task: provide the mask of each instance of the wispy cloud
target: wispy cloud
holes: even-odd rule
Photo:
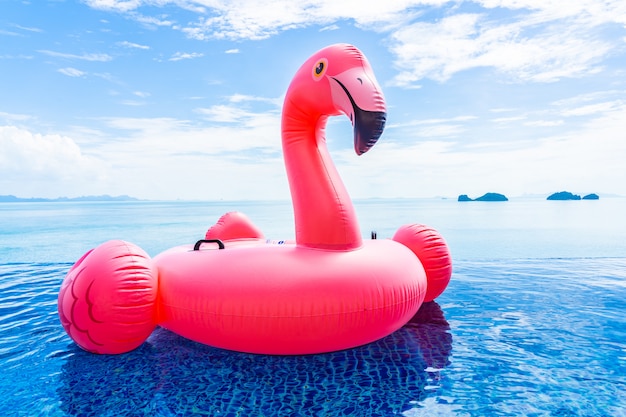
[[[21,30],[29,32],[42,33],[43,31],[42,29],[34,27],[27,27],[15,24],[14,27],[15,27]]]
[[[586,116],[598,114],[603,114],[614,110],[624,106],[624,102],[620,100],[615,101],[596,103],[578,107],[565,110],[561,113],[564,116]]]
[[[203,115],[206,119],[214,122],[225,123],[233,123],[240,122],[246,116],[243,111],[239,108],[234,106],[220,105],[216,105],[209,108],[200,108],[196,110],[198,113]]]
[[[512,108],[494,108],[489,110],[489,111],[495,113],[501,113],[512,112],[516,111],[516,109]]]
[[[120,102],[122,105],[134,107],[144,106],[146,103],[142,101],[132,100],[124,100]]]
[[[169,58],[169,61],[178,61],[186,59],[193,59],[201,57],[205,55],[201,53],[195,53],[197,52],[192,53],[176,52],[173,56]]]
[[[525,126],[538,127],[551,127],[560,126],[564,124],[564,120],[536,120],[534,121],[529,121],[524,123]]]
[[[371,188],[377,188],[381,195],[390,197],[406,195],[407,186],[423,196],[445,195],[454,196],[463,193],[477,194],[484,193],[485,189],[502,190],[515,196],[530,191],[544,193],[555,192],[554,186],[561,182],[576,183],[580,189],[597,190],[626,180],[626,172],[623,168],[623,157],[626,153],[626,141],[622,140],[623,134],[626,105],[613,111],[592,119],[569,133],[549,136],[543,135],[536,139],[516,142],[485,141],[470,147],[461,147],[454,143],[432,140],[415,142],[410,144],[389,141],[376,145],[375,149],[364,158],[353,159],[346,150],[345,161],[351,161],[343,176],[354,197],[371,195]],[[385,173],[383,180],[372,178],[364,181],[363,174],[373,166]],[[436,175],[443,175],[446,181],[437,181]],[[596,166],[602,166],[601,172],[595,172]],[[590,169],[594,169],[594,176],[590,174]]]
[[[448,80],[455,73],[474,68],[485,67],[492,68],[514,80],[541,82],[552,82],[563,78],[584,76],[599,71],[601,60],[612,53],[617,45],[602,36],[603,27],[626,20],[626,8],[623,2],[605,2],[588,8],[588,2],[568,3],[568,7],[555,7],[556,3],[531,0],[521,1],[507,1],[484,0],[475,2],[486,8],[476,13],[461,13],[448,16],[433,22],[415,22],[393,31],[390,36],[391,50],[396,57],[396,64],[401,70],[395,79],[396,85],[407,86],[427,77],[440,82]],[[513,10],[512,18],[500,21],[489,9],[498,7]]]
[[[107,10],[121,12],[127,12],[136,9],[143,4],[142,0],[85,0],[84,2],[90,7],[103,10]]]
[[[280,104],[280,100],[258,97],[240,95],[236,95],[228,98],[229,104],[220,104],[211,106],[207,108],[199,108],[195,110],[206,119],[212,122],[225,123],[235,123],[249,127],[260,124],[264,125],[264,121],[270,120],[276,122],[276,126],[278,126]],[[252,111],[246,108],[248,106],[241,106],[245,102],[259,102],[269,104],[270,108],[263,111]]]
[[[31,55],[26,55],[20,54],[20,55],[13,56],[15,55],[0,55],[0,59],[24,59],[29,60],[35,58]]]
[[[66,67],[68,68],[63,68],[56,70],[59,72],[67,76],[74,77],[82,77],[86,75],[86,73],[80,70],[70,67]]]
[[[603,36],[603,31],[610,25],[626,25],[626,3],[621,1],[569,1],[566,7],[558,3],[540,0],[474,0],[461,2],[468,7],[442,9],[452,3],[447,0],[426,0],[384,1],[370,4],[366,7],[355,7],[354,2],[338,2],[334,0],[270,0],[261,3],[254,0],[243,0],[236,2],[204,2],[164,1],[155,4],[179,7],[197,15],[197,19],[187,24],[178,24],[160,15],[144,16],[139,13],[153,4],[138,0],[85,0],[87,5],[94,8],[119,12],[145,24],[171,27],[194,39],[261,40],[288,30],[318,25],[322,31],[338,29],[338,21],[351,20],[356,26],[386,34],[388,47],[394,56],[399,73],[394,80],[395,85],[414,89],[421,79],[428,78],[442,82],[459,72],[476,68],[491,68],[514,81],[551,82],[564,78],[580,77],[601,71],[601,61],[618,47],[624,47]],[[432,10],[445,12],[441,20],[423,21],[418,18]],[[170,58],[176,60],[196,57],[192,55],[184,54]],[[500,18],[502,9],[510,12],[505,19]],[[235,48],[226,52],[235,54]]]
[[[62,176],[66,164],[81,168],[70,173],[72,183],[87,183],[82,178],[109,177],[119,193],[158,198],[205,197],[188,177],[220,178],[201,192],[224,198],[267,197],[280,183],[288,190],[280,157],[280,109],[284,88],[303,51],[290,49],[297,42],[323,41],[333,31],[364,49],[376,70],[389,100],[389,121],[383,140],[363,158],[353,156],[351,124],[344,118],[327,126],[329,148],[353,196],[417,196],[479,194],[487,188],[511,193],[540,192],[560,181],[578,181],[596,191],[601,185],[623,194],[626,179],[623,164],[626,124],[623,58],[625,49],[626,2],[622,0],[574,0],[563,2],[540,0],[418,0],[380,1],[363,6],[355,0],[270,0],[262,3],[252,0],[82,0],[71,6],[94,17],[89,7],[110,13],[87,30],[68,17],[64,27],[45,26],[52,36],[32,62],[8,62],[22,51],[32,51],[26,43],[14,48],[18,41],[30,41],[38,31],[5,24],[7,48],[0,60],[12,76],[5,78],[18,81],[26,63],[35,71],[51,69],[40,62],[42,57],[56,70],[69,77],[90,77],[91,83],[76,83],[77,91],[62,90],[68,97],[68,115],[73,113],[70,102],[82,106],[87,93],[95,104],[72,122],[85,125],[68,129],[67,119],[41,120],[49,114],[34,114],[32,121],[0,113],[6,124],[60,126],[60,137],[16,130],[4,130],[3,146],[11,146],[9,155],[21,155],[21,165],[7,172],[3,151],[0,156],[0,182],[7,178],[25,187],[39,181],[21,182],[20,169],[39,175],[31,160],[46,157],[38,151],[47,145],[51,156],[64,163],[47,166]],[[3,92],[6,109],[22,98],[17,88]],[[86,63],[112,61],[123,51],[124,65],[95,65]],[[91,194],[105,185],[95,180],[86,185]],[[239,54],[240,67],[233,68],[230,54]],[[200,66],[215,52],[223,57]],[[99,174],[91,168],[95,159],[101,162]],[[80,41],[81,49],[71,48],[69,41]],[[39,146],[28,160],[29,146]],[[162,65],[167,61],[199,60]],[[291,30],[293,36],[274,36]],[[422,88],[417,95],[406,89]],[[274,37],[264,42],[245,42]],[[110,117],[122,113],[129,117]]]
[[[169,27],[175,25],[172,21],[158,17],[150,16],[146,16],[135,14],[133,16],[135,20],[147,26],[165,27]]]
[[[476,119],[476,116],[470,115],[463,115],[449,118],[433,119],[425,119],[413,121],[410,125],[428,125],[445,123],[456,122],[463,122],[470,121]]]
[[[150,49],[150,47],[146,45],[142,45],[140,44],[134,43],[127,41],[121,41],[123,42],[118,42],[117,44],[123,47],[135,49],[139,49],[146,50]]]
[[[114,84],[122,85],[123,83],[118,78],[113,75],[109,73],[93,73],[92,75],[107,81]]]
[[[554,106],[558,108],[569,108],[582,106],[592,102],[604,102],[615,97],[621,98],[626,95],[626,91],[622,90],[601,90],[580,94],[575,96],[557,100],[551,103]]]
[[[2,29],[0,29],[0,35],[11,36],[23,36],[23,35],[17,32],[9,31]]]
[[[504,124],[524,120],[528,117],[525,115],[521,115],[517,116],[503,117],[491,119],[492,122],[500,124]]]
[[[3,112],[0,112],[0,118],[2,118],[8,121],[22,121],[32,119],[32,116],[24,114],[19,114]]]
[[[207,11],[196,21],[180,29],[191,38],[202,40],[211,39],[224,39],[239,40],[244,39],[257,40],[264,39],[284,31],[318,25],[327,30],[334,29],[336,20],[351,20],[358,26],[380,30],[396,26],[419,13],[411,7],[448,3],[442,0],[427,0],[385,1],[374,3],[368,3],[366,7],[352,1],[340,2],[333,0],[303,0],[296,2],[289,0],[270,0],[263,2],[252,0],[245,0],[238,2],[216,2],[206,6]]]
[[[152,153],[167,156],[174,154],[193,154],[199,152],[203,152],[225,157],[224,153],[243,152],[253,149],[265,148],[269,152],[278,152],[280,148],[280,114],[269,112],[258,113],[225,106],[215,106],[209,109],[199,109],[200,113],[204,112],[211,119],[209,123],[197,124],[187,120],[171,118],[110,118],[105,120],[109,126],[123,131],[122,136],[133,141],[125,140],[121,143],[130,153],[145,154],[147,148]],[[176,141],[171,140],[175,137]]]
[[[261,102],[266,103],[279,108],[282,102],[282,98],[272,98],[255,96],[240,94],[233,94],[226,99],[232,103],[257,102]]]
[[[110,61],[114,58],[107,54],[97,53],[93,53],[80,55],[53,51],[47,50],[39,50],[38,52],[46,55],[60,58],[81,60],[90,61],[105,62]]]

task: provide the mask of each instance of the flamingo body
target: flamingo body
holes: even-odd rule
[[[352,202],[326,148],[325,127],[329,116],[345,114],[354,126],[354,150],[360,156],[376,143],[383,131],[386,119],[385,100],[369,63],[357,48],[346,43],[323,48],[308,59],[296,73],[286,93],[281,124],[283,153],[294,208],[295,241],[272,244],[264,240],[262,232],[241,213],[228,213],[206,232],[205,242],[172,248],[151,259],[139,248],[127,242],[110,241],[89,252],[68,272],[59,295],[59,314],[65,330],[82,348],[97,353],[119,353],[136,348],[158,324],[190,339],[218,347],[246,352],[272,354],[309,354],[349,348],[382,338],[408,322],[423,302],[432,283],[429,300],[439,295],[449,281],[451,270],[450,255],[444,240],[434,230],[418,225],[405,226],[390,240],[363,240]]]
[[[416,313],[426,293],[426,277],[421,263],[408,248],[391,240],[372,241],[353,251],[336,251],[312,249],[291,244],[275,245],[245,241],[225,242],[225,250],[209,246],[194,252],[187,246],[172,249],[157,256],[154,261],[159,271],[159,325],[195,341],[231,350],[269,354],[307,354],[345,349],[374,341],[400,328]],[[386,262],[370,262],[383,258]]]

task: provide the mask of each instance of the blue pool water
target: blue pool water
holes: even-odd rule
[[[615,416],[626,415],[626,319],[623,312],[626,295],[626,259],[609,258],[581,259],[470,261],[457,263],[452,284],[437,302],[425,304],[415,318],[401,330],[375,343],[345,351],[320,355],[289,357],[242,354],[216,349],[189,341],[159,328],[139,350],[120,356],[98,356],[81,351],[66,337],[56,317],[56,292],[69,264],[14,264],[1,266],[0,357],[3,378],[0,384],[0,415],[142,416],[159,415],[260,416],[292,415],[331,416],[412,416],[451,415]]]
[[[0,229],[0,359],[0,415],[29,416],[395,416],[626,416],[626,257],[623,222],[604,230],[596,219],[592,231],[580,227],[580,218],[593,206],[558,206],[557,210],[571,213],[562,220],[528,227],[535,236],[535,245],[518,223],[521,216],[531,216],[528,206],[500,206],[499,212],[492,206],[456,206],[448,202],[419,208],[440,229],[449,242],[455,256],[454,273],[448,290],[434,302],[425,304],[415,317],[399,331],[377,342],[357,348],[328,354],[290,357],[243,354],[221,350],[191,342],[160,328],[137,351],[117,356],[96,356],[78,349],[60,327],[55,302],[62,279],[74,260],[74,247],[85,245],[132,232],[137,243],[148,236],[156,243],[159,225],[170,239],[178,239],[169,229],[188,233],[213,215],[181,217],[168,226],[169,212],[162,207],[108,206],[0,207],[4,219],[11,218]],[[382,224],[395,223],[408,209],[403,203],[382,207],[377,203],[360,209],[367,222]],[[248,207],[261,218],[282,208]],[[575,233],[587,237],[573,246],[571,239]],[[538,214],[556,208],[539,203]],[[33,261],[38,247],[42,247],[40,263]],[[144,244],[152,255],[161,248]],[[27,227],[33,227],[31,239],[24,236]],[[462,224],[456,217],[463,215],[468,221]],[[269,225],[280,235],[282,227]],[[101,210],[111,212],[103,221]],[[68,234],[66,246],[61,237]]]

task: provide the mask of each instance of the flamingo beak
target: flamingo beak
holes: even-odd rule
[[[360,109],[355,105],[353,110],[354,112],[354,147],[357,155],[361,155],[368,151],[378,140],[382,134],[386,123],[386,112],[378,111],[368,111]]]
[[[335,82],[331,86],[334,90],[334,94],[339,109],[350,118],[354,128],[354,148],[357,155],[361,155],[368,151],[375,144],[382,134],[385,126],[386,118],[386,110],[383,96],[378,85],[373,76],[363,76],[357,69],[347,71],[340,75],[332,78]]]

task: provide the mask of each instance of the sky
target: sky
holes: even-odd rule
[[[0,195],[49,198],[109,194],[156,200],[249,200],[290,198],[281,150],[280,121],[284,94],[298,67],[317,50],[335,43],[352,43],[367,56],[386,97],[387,127],[375,147],[361,157],[354,154],[351,123],[344,115],[330,118],[326,132],[329,150],[352,198],[455,198],[464,193],[474,198],[490,191],[512,197],[567,191],[577,194],[626,195],[626,2],[622,0],[404,0],[382,1],[356,0],[169,0],[0,0]]]

